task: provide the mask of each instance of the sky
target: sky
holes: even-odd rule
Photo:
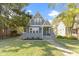
[[[52,20],[62,12],[65,10],[67,10],[67,4],[63,3],[58,4],[54,7],[56,8],[50,8],[48,7],[48,3],[33,3],[29,4],[29,5],[24,7],[23,10],[26,10],[26,12],[29,12],[33,15],[35,15],[36,12],[38,12],[47,20],[51,21]]]

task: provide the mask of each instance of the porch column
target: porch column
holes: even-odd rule
[[[43,25],[42,27],[42,39],[43,37]]]
[[[50,32],[50,27],[49,29],[49,34]]]

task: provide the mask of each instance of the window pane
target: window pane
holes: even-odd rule
[[[35,32],[38,33],[38,31]]]
[[[32,31],[29,32],[32,33]]]
[[[32,32],[35,33],[35,31]]]
[[[32,28],[29,29],[32,30]]]

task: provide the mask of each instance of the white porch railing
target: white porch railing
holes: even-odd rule
[[[42,38],[46,40],[54,40],[55,38],[55,34],[53,33],[50,34],[50,36],[46,35],[42,37],[42,33],[30,33],[26,32],[24,33],[23,33],[21,37],[23,39],[30,38],[34,37],[32,38]]]
[[[30,38],[34,37],[32,38],[42,38],[42,33],[30,33],[24,32],[26,33],[23,33],[21,37],[23,39]]]

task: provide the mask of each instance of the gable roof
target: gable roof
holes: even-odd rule
[[[36,12],[35,16],[33,17],[37,18],[38,17],[43,18],[39,12]]]
[[[47,21],[44,21],[43,25],[50,25],[49,21],[45,20]]]
[[[47,21],[43,18],[39,12],[38,11],[35,15],[35,16],[32,17],[29,22],[29,25],[50,25],[49,21]]]

